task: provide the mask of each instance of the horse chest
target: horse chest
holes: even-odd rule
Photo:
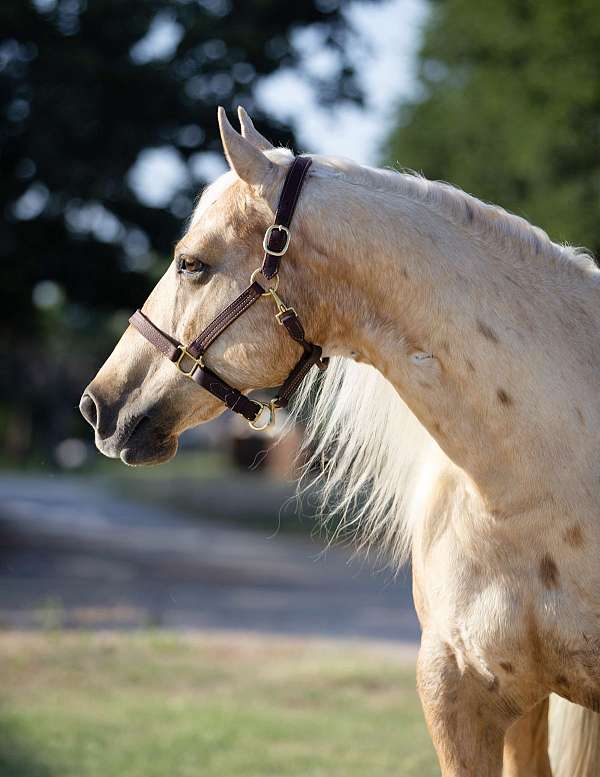
[[[458,546],[446,542],[445,550],[431,548],[427,558],[416,564],[419,581],[419,612],[424,628],[435,633],[450,649],[462,671],[477,675],[483,688],[500,689],[504,696],[524,704],[542,692],[554,691],[585,706],[600,710],[600,582],[595,578],[593,560],[568,558],[555,560],[547,547],[539,551],[526,548],[499,564],[497,554],[486,555],[484,546],[478,558],[463,553]]]

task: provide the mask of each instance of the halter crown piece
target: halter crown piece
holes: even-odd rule
[[[287,173],[276,211],[274,224],[267,228],[263,241],[264,256],[262,265],[252,273],[249,286],[228,306],[215,317],[193,342],[185,346],[153,324],[140,309],[128,320],[148,341],[173,363],[180,372],[214,395],[231,410],[243,416],[252,428],[260,432],[273,425],[277,409],[285,407],[314,364],[321,370],[326,368],[328,360],[322,357],[322,347],[306,341],[303,327],[295,310],[285,304],[277,294],[281,259],[287,251],[291,240],[290,226],[305,178],[312,161],[309,157],[297,156],[293,161]],[[276,307],[275,319],[285,329],[289,336],[303,347],[303,354],[281,386],[276,396],[268,403],[251,399],[227,383],[206,366],[204,356],[208,348],[223,332],[261,297],[271,297]],[[262,285],[255,279],[259,274],[272,286]]]

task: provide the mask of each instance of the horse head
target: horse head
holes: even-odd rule
[[[287,150],[274,148],[256,130],[245,112],[240,108],[241,133],[235,132],[222,109],[218,110],[222,142],[230,169],[203,192],[186,232],[175,248],[174,258],[137,316],[142,326],[128,328],[81,398],[80,410],[95,432],[95,442],[101,453],[132,465],[163,462],[176,455],[178,436],[188,428],[213,419],[226,408],[222,400],[185,376],[200,364],[227,387],[230,395],[281,385],[303,356],[313,351],[302,330],[288,328],[293,337],[284,337],[272,304],[268,299],[244,307],[244,314],[231,320],[200,361],[176,351],[174,357],[178,370],[138,331],[146,322],[158,332],[168,333],[164,342],[189,343],[246,289],[256,268],[266,297],[272,296],[282,314],[281,298],[275,292],[280,277],[265,278],[260,270],[264,236],[273,221],[280,192],[294,156]],[[298,273],[297,266],[305,245],[302,206],[294,219],[293,238],[286,254],[279,293],[301,311],[308,310],[310,273]],[[311,315],[307,321],[307,337],[318,338],[315,328],[319,305],[311,302]]]

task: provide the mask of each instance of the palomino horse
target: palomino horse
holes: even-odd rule
[[[326,498],[335,497],[341,515],[365,528],[364,539],[385,537],[399,562],[412,549],[415,603],[423,630],[417,675],[420,696],[444,777],[550,776],[589,777],[600,775],[600,354],[600,272],[586,253],[557,245],[527,222],[445,184],[316,155],[304,182],[291,229],[291,244],[282,261],[279,293],[302,317],[308,341],[319,344],[332,363],[315,391],[305,384],[303,392],[312,399],[307,435],[316,459],[328,462],[322,476]],[[241,136],[218,111],[225,154],[232,169],[204,191],[172,263],[143,306],[146,318],[178,342],[189,342],[241,292],[257,263],[293,154],[270,146],[240,110]],[[174,456],[181,431],[220,415],[224,405],[215,395],[182,376],[139,331],[130,326],[82,398],[81,411],[94,428],[99,451],[133,465],[162,462]],[[224,330],[208,350],[207,365],[223,381],[246,391],[282,384],[303,349],[276,324],[270,299],[253,304]],[[548,757],[548,707],[553,696]]]

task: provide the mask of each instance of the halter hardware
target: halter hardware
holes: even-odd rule
[[[268,293],[273,299],[278,311],[275,315],[275,319],[280,326],[284,325],[283,317],[287,314],[291,314],[297,318],[297,314],[294,308],[285,306],[286,305],[276,292],[274,288],[270,288]]]
[[[291,236],[290,230],[284,225],[276,223],[268,227],[263,238],[263,248],[266,254],[271,254],[272,256],[281,257],[286,253],[290,244]],[[279,250],[270,247],[271,238],[275,230],[282,232],[285,236],[285,240],[283,248]]]
[[[268,227],[263,238],[264,257],[262,265],[252,272],[249,286],[231,303],[215,317],[193,342],[186,346],[161,330],[139,309],[128,320],[149,342],[174,363],[178,370],[222,401],[228,408],[244,417],[254,431],[264,431],[274,424],[277,410],[286,406],[289,400],[314,365],[324,371],[329,361],[322,357],[321,347],[306,340],[303,327],[294,308],[288,307],[278,295],[280,258],[287,252],[291,240],[290,225],[305,177],[312,162],[309,157],[298,156],[294,159],[287,173],[275,215],[275,223]],[[281,386],[277,395],[267,403],[251,399],[230,385],[207,367],[204,360],[204,354],[212,343],[238,318],[262,297],[272,297],[277,310],[275,318],[293,340],[302,346],[304,352]],[[259,274],[265,281],[264,285],[256,280]],[[285,242],[280,245],[282,234]]]
[[[248,424],[252,430],[261,432],[265,431],[274,425],[276,418],[276,410],[278,409],[275,403],[275,399],[271,399],[269,403],[258,402],[260,409],[257,416],[254,420],[248,420]],[[268,412],[268,418],[265,423],[260,424],[259,420],[265,412]]]
[[[267,287],[263,291],[262,296],[269,296],[272,292],[276,292],[279,286],[279,274],[277,273],[271,278],[266,278],[263,274],[262,267],[257,267],[252,273],[250,277],[250,283],[252,284],[256,282],[257,276],[261,275],[265,278],[266,282],[273,281],[273,286]]]
[[[175,363],[176,368],[184,375],[191,378],[196,370],[204,368],[205,364],[201,356],[197,358],[190,353],[184,345],[178,345],[181,352]],[[192,366],[191,369],[187,370],[182,366],[182,362],[185,358],[189,358],[192,362]]]

